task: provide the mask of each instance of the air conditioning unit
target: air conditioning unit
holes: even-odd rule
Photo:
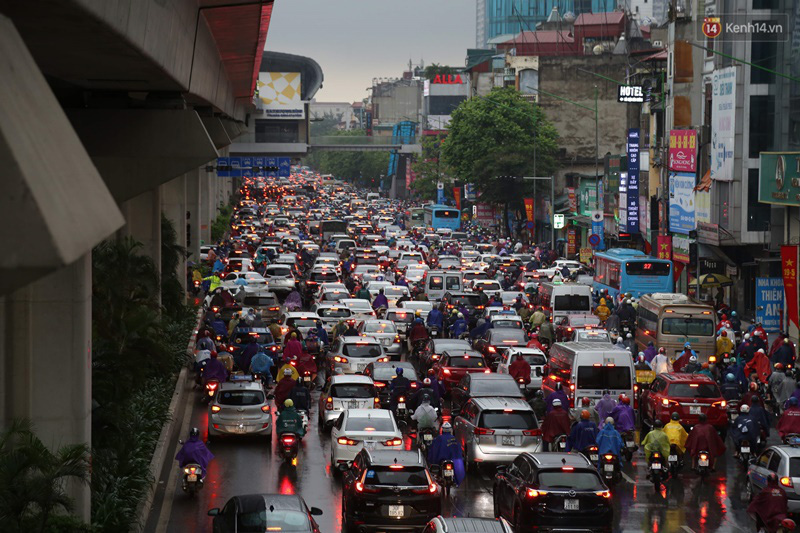
[[[655,48],[663,48],[664,46],[663,41],[659,40],[656,40],[652,41],[652,46]]]

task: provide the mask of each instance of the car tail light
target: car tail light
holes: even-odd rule
[[[368,487],[361,481],[357,481],[355,484],[355,488],[357,492],[362,493],[377,493],[378,489]]]
[[[484,370],[484,373],[491,373],[491,370],[487,368],[488,369]]]
[[[400,337],[398,336],[400,335],[396,335],[394,339],[394,343],[400,343],[401,341]]]
[[[606,491],[599,491],[595,493],[598,496],[600,496],[604,498],[611,498],[611,492],[608,490],[604,490]]]
[[[333,401],[331,397],[328,397],[326,400],[325,409],[328,410],[333,410]]]
[[[270,407],[269,405],[265,405],[261,407],[262,412],[267,413],[271,412],[270,411]]]
[[[488,435],[492,435],[496,432],[495,431],[490,429],[475,427],[473,431],[476,436]]]
[[[338,444],[343,445],[353,446],[357,444],[360,441],[356,441],[345,437],[341,437],[337,439]]]
[[[442,371],[444,375],[450,375],[451,373],[451,371],[449,369],[445,368],[443,368]]]
[[[678,406],[679,404],[677,401],[671,400],[664,398],[661,401],[661,405],[664,407],[668,407],[671,405]]]
[[[375,382],[376,389],[377,388],[382,388],[386,387],[386,383],[382,382]]]
[[[719,401],[715,402],[712,403],[712,407],[716,407],[722,409],[726,408],[727,404],[728,403],[724,400]]]
[[[380,399],[379,397],[375,397],[374,399],[374,403],[377,405],[380,404]]]
[[[521,433],[525,436],[539,436],[543,435],[541,429],[536,428],[538,429],[525,430]]]
[[[350,361],[345,357],[339,356],[335,356],[334,359],[335,362],[340,363],[347,363]]]
[[[216,413],[220,411],[221,409],[221,407],[217,405],[212,405],[211,408],[212,413]]]
[[[527,497],[532,498],[536,498],[547,494],[546,491],[537,490],[533,489],[528,489],[526,495],[527,493]]]
[[[399,438],[395,438],[386,441],[382,444],[385,446],[398,446],[402,444],[403,440]]]
[[[496,348],[492,346],[488,346],[487,349],[488,352],[492,353],[496,353]]]
[[[785,486],[786,487],[793,487],[793,485],[792,481],[790,477],[781,477],[779,481],[781,485]]]

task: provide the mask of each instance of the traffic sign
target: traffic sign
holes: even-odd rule
[[[599,245],[601,241],[601,240],[598,234],[593,234],[589,236],[588,241],[591,246],[595,246]]]
[[[535,222],[533,221],[529,221],[525,224],[527,225],[527,229],[533,230],[535,226]]]

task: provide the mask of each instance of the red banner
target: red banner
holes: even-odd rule
[[[574,256],[577,252],[577,231],[574,227],[570,227],[567,231],[567,253],[569,257]]]
[[[568,200],[569,210],[572,213],[577,213],[578,209],[577,201],[577,197],[575,187],[567,187]]]
[[[673,262],[674,274],[674,280],[676,283],[681,274],[686,264],[681,262]]]
[[[672,239],[670,235],[657,235],[657,244],[658,248],[656,257],[659,259],[663,259],[672,260]]]
[[[788,317],[789,322],[794,324],[799,327],[798,314],[797,271],[798,247],[790,245],[781,246],[781,260],[786,304]]]
[[[668,166],[669,170],[684,172],[696,172],[697,167],[696,154],[696,149],[697,135],[695,130],[670,130],[669,139]]]
[[[534,220],[533,216],[534,202],[534,198],[524,198],[524,202],[526,214],[527,221],[531,222]]]
[[[459,211],[461,211],[461,187],[454,187],[453,189],[453,193],[456,206]]]

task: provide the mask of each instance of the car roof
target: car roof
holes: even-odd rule
[[[704,374],[682,373],[663,373],[665,374],[658,374],[669,382],[707,383],[715,384],[714,380]]]
[[[238,510],[242,513],[252,513],[261,511],[266,509],[270,506],[275,509],[284,510],[293,510],[306,512],[306,507],[305,503],[300,496],[296,495],[270,494],[250,494],[248,495],[240,495],[232,497],[238,501]]]
[[[450,348],[442,351],[442,356],[452,356],[459,357],[463,356],[468,355],[472,357],[479,357],[483,358],[483,355],[479,352],[471,348],[467,349],[454,348]]]
[[[474,398],[473,401],[480,409],[485,410],[489,409],[494,410],[512,409],[517,410],[532,411],[531,407],[523,398],[510,398],[482,397],[480,398]]]
[[[344,374],[338,374],[331,377],[331,384],[374,384],[373,380],[367,376],[356,374],[352,374],[348,375]]]
[[[417,450],[412,451],[408,450],[366,450],[372,465],[383,465],[400,464],[406,466],[424,466],[425,462],[422,457],[421,453]]]
[[[475,518],[453,517],[448,518],[442,517],[437,517],[443,527],[443,531],[447,533],[505,533],[507,530],[501,521],[495,519],[483,518]]]
[[[286,318],[300,318],[317,319],[321,318],[314,312],[310,311],[303,311],[301,312],[286,312],[285,315]]]
[[[525,455],[532,459],[537,466],[545,468],[555,468],[564,466],[583,467],[592,467],[591,463],[586,458],[583,454],[577,453],[541,452],[539,453],[525,453]]]

